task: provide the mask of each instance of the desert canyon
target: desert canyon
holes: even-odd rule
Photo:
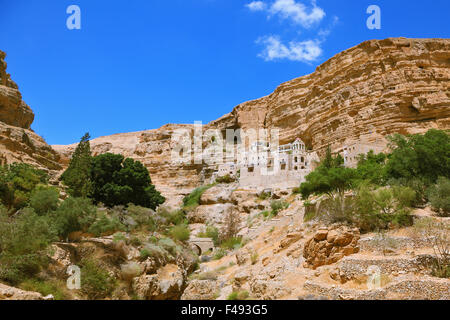
[[[193,259],[190,255],[145,261],[142,273],[130,280],[134,292],[144,299],[225,299],[233,292],[246,291],[254,299],[450,299],[450,280],[431,277],[424,263],[433,257],[433,246],[422,238],[413,236],[408,228],[389,231],[388,238],[393,241],[388,245],[374,233],[363,234],[357,229],[339,225],[325,226],[316,221],[304,222],[305,207],[301,198],[290,190],[272,190],[271,199],[281,199],[291,204],[275,218],[267,220],[260,217],[260,211],[270,210],[270,200],[260,198],[260,191],[243,188],[234,183],[211,186],[201,197],[199,206],[188,214],[192,236],[198,235],[207,225],[222,226],[227,212],[237,212],[240,218],[239,234],[246,239],[246,245],[215,260],[204,258],[195,272]],[[336,55],[318,67],[314,73],[283,83],[269,96],[239,104],[231,112],[204,126],[204,130],[276,128],[280,130],[280,144],[289,143],[299,138],[322,157],[329,145],[335,153],[341,152],[344,146],[362,141],[387,145],[386,137],[394,133],[407,134],[424,133],[431,129],[450,130],[450,39],[422,39],[390,38],[367,41]],[[206,164],[176,164],[171,161],[172,133],[179,128],[195,130],[192,124],[168,124],[158,129],[100,137],[90,141],[93,154],[116,153],[141,161],[148,168],[153,184],[168,200],[165,206],[176,208],[180,206],[184,197],[209,181],[213,170]],[[34,165],[49,172],[54,184],[58,184],[58,178],[66,167],[77,144],[50,146],[30,128],[34,118],[33,112],[23,100],[17,86],[6,71],[5,53],[0,51],[0,164],[23,162]],[[92,252],[112,255],[122,262],[138,263],[139,248],[128,245],[119,246],[109,238],[85,239],[79,243],[55,243],[55,274],[64,275],[65,269],[76,256]],[[44,299],[41,295],[0,285],[0,296],[28,299]],[[383,273],[380,286],[374,289],[367,288],[368,270],[372,265]],[[419,218],[432,216],[430,208],[420,208],[412,213]],[[106,263],[114,273],[120,274],[120,268],[110,259]],[[123,299],[130,298],[124,289],[112,298]]]

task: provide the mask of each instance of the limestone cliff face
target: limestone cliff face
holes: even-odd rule
[[[59,155],[39,136],[30,129],[30,127],[34,119],[34,114],[28,105],[22,100],[22,96],[16,83],[11,80],[10,76],[6,71],[5,53],[0,50],[0,164],[19,162],[29,163],[46,170],[59,170],[62,168],[59,162]]]
[[[424,132],[431,128],[450,129],[450,39],[414,39],[397,38],[392,39],[368,41],[338,54],[323,64],[313,73],[282,84],[271,95],[238,105],[232,112],[207,125],[205,129],[250,128],[280,128],[280,143],[291,142],[299,137],[315,150],[322,151],[329,145],[337,152],[344,144],[362,140],[369,142],[383,142],[386,135],[397,133],[403,134]],[[177,200],[203,182],[206,167],[199,165],[176,165],[171,162],[171,133],[182,125],[168,125],[156,130],[105,137],[92,140],[94,153],[115,152],[141,160],[149,169],[154,183],[170,200]],[[62,154],[69,155],[74,146],[55,146]]]
[[[292,141],[299,136],[315,150],[320,150],[329,145],[338,150],[346,141],[356,141],[362,138],[373,139],[380,138],[393,133],[417,133],[433,128],[450,129],[450,39],[416,39],[394,38],[392,39],[368,41],[338,54],[317,68],[314,73],[282,84],[269,96],[239,105],[229,114],[211,123],[213,127],[225,128],[230,127],[253,128],[280,128],[281,143]]]
[[[34,119],[34,114],[30,108],[22,99],[21,93],[19,92],[17,84],[11,80],[10,75],[6,71],[7,65],[4,60],[6,56],[5,52],[0,51],[0,121],[6,124],[26,129],[29,129]]]

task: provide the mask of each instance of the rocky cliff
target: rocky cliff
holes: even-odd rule
[[[385,136],[394,133],[406,134],[424,132],[431,128],[450,129],[450,39],[415,39],[396,38],[392,39],[367,41],[355,47],[338,54],[323,64],[313,73],[282,84],[270,95],[256,100],[240,104],[230,113],[207,125],[204,129],[251,128],[280,128],[280,143],[290,142],[299,136],[312,148],[320,152],[329,145],[337,152],[345,144],[363,140],[367,142],[385,142]],[[205,174],[203,165],[176,166],[170,162],[171,134],[175,129],[187,126],[169,125],[156,130],[103,137],[92,141],[94,153],[116,152],[141,160],[149,169],[154,183],[169,199],[178,199],[203,181]],[[75,146],[54,146],[66,157]]]
[[[62,168],[59,162],[60,157],[42,138],[32,131],[30,127],[34,119],[34,114],[28,105],[23,101],[17,85],[6,71],[7,65],[4,60],[6,56],[5,52],[0,51],[0,164],[18,162],[23,162],[32,164],[42,169],[49,170],[59,170]]]
[[[450,39],[419,39],[393,38],[392,39],[367,41],[355,47],[338,54],[317,68],[314,73],[282,84],[271,95],[239,105],[229,114],[211,123],[211,126],[221,128],[235,127],[246,128],[279,128],[281,143],[290,142],[299,136],[313,148],[319,150],[331,145],[333,149],[337,149],[347,141],[356,141],[362,138],[373,139],[380,138],[393,133],[401,133],[405,134],[423,132],[431,128],[449,129],[450,122]]]

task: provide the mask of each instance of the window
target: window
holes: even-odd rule
[[[286,164],[281,164],[281,170],[286,170]]]

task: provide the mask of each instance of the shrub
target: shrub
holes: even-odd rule
[[[229,210],[226,214],[223,221],[223,226],[220,237],[220,241],[222,242],[232,238],[236,237],[239,231],[240,221],[240,217],[238,212],[233,210]]]
[[[80,231],[87,232],[89,228],[97,219],[97,209],[88,198],[72,198],[70,197],[63,202],[56,211],[51,214],[53,220],[54,220],[59,236],[66,239],[68,235],[73,232]]]
[[[118,232],[113,235],[113,242],[117,243],[118,242],[126,242],[127,239],[124,233],[122,232]]]
[[[304,217],[304,221],[307,222],[313,220],[316,216],[316,204],[314,204],[308,201],[305,201],[304,204],[305,210]]]
[[[272,212],[270,212],[266,210],[266,211],[261,212],[260,215],[261,215],[266,219],[270,219],[274,216],[270,213]]]
[[[429,193],[429,197],[432,207],[437,211],[440,216],[447,217],[450,215],[450,179],[443,177],[439,177],[436,185],[430,188]]]
[[[38,292],[44,296],[53,295],[55,300],[69,300],[70,296],[65,289],[66,283],[53,280],[42,280],[38,278],[33,279],[28,279],[21,283],[19,287],[23,290],[27,291]]]
[[[14,285],[19,283],[26,279],[38,274],[42,267],[46,266],[48,262],[47,252],[47,248],[50,243],[55,240],[56,233],[51,226],[47,217],[41,217],[36,214],[30,209],[22,211],[17,217],[9,217],[4,213],[0,213],[0,279],[8,282]]]
[[[266,200],[270,198],[271,197],[271,193],[269,192],[262,192],[258,195],[258,199],[262,200]]]
[[[363,231],[385,230],[391,223],[398,226],[408,226],[412,224],[412,219],[409,207],[415,197],[415,193],[412,189],[405,187],[384,188],[372,191],[366,187],[361,187],[355,199],[356,205],[353,210],[354,216],[350,219]]]
[[[170,231],[170,235],[175,239],[183,242],[189,240],[190,236],[190,231],[188,227],[189,226],[182,224],[184,225],[179,225],[172,227]]]
[[[251,261],[252,265],[255,265],[258,261],[259,257],[258,252],[257,254],[256,252],[252,254],[251,257]]]
[[[214,186],[215,185],[208,185],[197,188],[188,195],[183,199],[183,209],[190,211],[194,209],[199,205],[200,199],[204,192],[210,188]]]
[[[141,275],[143,271],[143,267],[139,264],[135,262],[129,262],[122,265],[121,266],[121,276],[123,280],[130,282],[132,279]]]
[[[116,282],[114,278],[103,268],[95,262],[91,260],[83,260],[81,264],[81,291],[86,294],[89,299],[96,300],[102,299],[110,296],[116,286]]]
[[[54,187],[50,187],[38,186],[33,192],[30,201],[30,207],[34,209],[37,214],[42,215],[48,213],[57,209],[59,200],[59,193],[58,189]]]
[[[48,180],[47,174],[43,171],[34,168],[30,165],[22,163],[15,163],[13,164],[4,166],[0,166],[0,201],[5,205],[8,210],[16,210],[25,207],[29,201],[32,193],[36,186],[40,184],[47,184]]]
[[[249,293],[246,291],[233,291],[227,298],[227,300],[247,300],[249,296]]]
[[[228,238],[228,239],[222,242],[221,247],[225,249],[232,250],[240,248],[242,245],[242,237],[231,237],[233,238]]]
[[[346,196],[339,194],[327,197],[321,201],[317,209],[305,215],[305,219],[312,219],[315,217],[327,223],[346,223],[355,225],[363,232],[377,231],[386,229],[392,224],[396,226],[410,226],[412,223],[409,206],[415,197],[415,192],[411,189],[406,187],[380,188],[376,190],[372,190],[366,184],[362,184],[355,196]]]
[[[158,240],[158,245],[175,257],[180,250],[180,248],[172,239],[168,238],[163,238]]]
[[[155,221],[153,217],[154,212],[151,209],[138,206],[131,204],[130,203],[127,209],[128,216],[132,218],[136,224],[133,228],[134,229],[144,229],[147,231],[156,231],[156,225]]]
[[[144,247],[140,252],[140,258],[141,260],[145,260],[150,257],[153,257],[159,259],[166,259],[169,254],[165,249],[158,245],[150,243],[146,243]]]
[[[403,208],[410,207],[412,206],[416,198],[416,192],[412,189],[408,187],[394,187],[396,186],[392,187],[393,196],[396,200],[398,203],[399,208]]]
[[[318,219],[323,221],[329,224],[336,223],[349,223],[353,222],[352,215],[354,214],[355,206],[355,202],[353,198],[344,196],[343,194],[334,194],[327,197],[321,201],[317,208],[317,212],[311,211],[307,217],[309,219],[313,219],[316,215]]]
[[[224,249],[220,248],[216,250],[215,251],[213,255],[213,260],[219,260],[225,256],[226,256],[227,252]]]
[[[428,202],[428,183],[424,179],[418,178],[409,179],[403,178],[397,179],[391,179],[388,181],[388,185],[393,186],[404,186],[409,188],[415,191],[416,196],[412,204],[414,206],[420,206]]]
[[[276,200],[271,202],[271,207],[272,211],[271,212],[273,216],[277,216],[279,212],[288,208],[289,207],[289,203],[286,202],[281,200]]]
[[[88,231],[98,237],[99,236],[110,235],[115,233],[119,231],[125,231],[125,226],[116,218],[110,218],[105,214],[100,214],[100,217],[89,227]]]
[[[131,236],[130,243],[131,245],[136,247],[142,245],[142,241],[139,237],[133,236],[132,238]]]
[[[450,225],[445,222],[435,221],[433,218],[419,219],[414,225],[414,229],[415,235],[426,239],[433,248],[436,259],[433,261],[431,266],[433,275],[442,278],[450,278]]]
[[[166,224],[171,225],[169,224],[177,225],[182,224],[186,224],[188,223],[185,212],[182,210],[169,211],[166,209],[162,209],[158,211],[159,215],[165,219]]]

